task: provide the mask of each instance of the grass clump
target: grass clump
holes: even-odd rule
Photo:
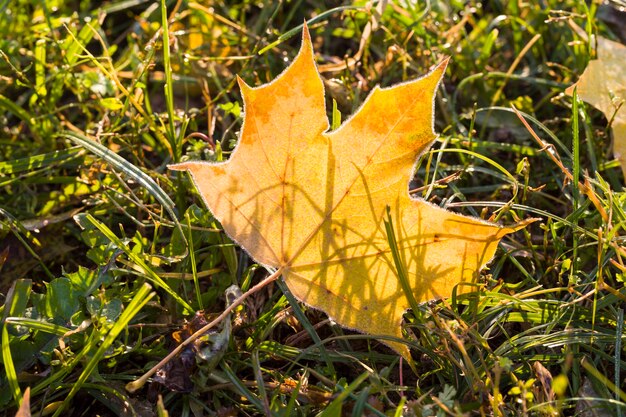
[[[14,416],[25,389],[30,386],[32,414],[81,416],[86,415],[353,415],[619,415],[625,414],[623,338],[624,308],[624,180],[610,150],[610,123],[596,110],[563,94],[594,56],[593,46],[578,36],[571,24],[587,28],[586,32],[624,41],[623,14],[614,3],[600,6],[577,1],[491,2],[342,3],[331,9],[321,2],[235,2],[209,6],[192,2],[5,2],[0,5],[0,254],[1,331],[0,410]],[[282,282],[258,292],[233,311],[227,324],[189,346],[136,394],[124,389],[231,301],[225,294],[232,284],[246,291],[267,274],[225,236],[186,178],[168,173],[165,165],[185,159],[226,160],[235,145],[242,118],[235,74],[254,86],[274,79],[297,50],[299,25],[308,20],[332,110],[350,115],[377,83],[386,86],[421,75],[446,55],[452,57],[436,106],[438,142],[419,162],[411,192],[432,202],[457,211],[511,223],[527,216],[542,220],[506,240],[474,293],[420,306],[405,316],[416,372],[372,336],[351,333],[334,325],[322,314],[298,304]],[[230,334],[230,343],[215,343]]]

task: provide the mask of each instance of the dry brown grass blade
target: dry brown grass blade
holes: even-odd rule
[[[541,146],[541,151],[545,151],[550,158],[558,167],[563,173],[569,182],[575,181],[572,174],[564,165],[555,150],[553,145],[546,143],[539,137],[515,106],[511,105],[511,107],[517,116],[537,143]],[[581,192],[587,196],[601,216],[604,221],[608,223],[609,217],[606,211],[602,205],[598,197],[595,193],[587,177],[585,177],[584,183],[578,182],[578,186]]]

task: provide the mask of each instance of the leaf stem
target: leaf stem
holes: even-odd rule
[[[156,371],[164,366],[187,346],[192,343],[223,320],[237,307],[242,304],[246,298],[262,289],[280,277],[284,269],[280,268],[269,276],[258,283],[232,302],[218,317],[194,333],[175,348],[157,364],[135,381],[130,382],[126,386],[126,390],[131,393],[139,390]]]

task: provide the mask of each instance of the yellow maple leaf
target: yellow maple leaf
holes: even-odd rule
[[[625,45],[597,36],[596,41],[597,60],[591,60],[577,82],[566,90],[567,94],[572,95],[575,87],[579,97],[601,111],[609,121],[613,119],[612,125],[614,138],[613,145],[613,154],[620,164],[625,176],[626,174],[626,49]]]
[[[326,313],[339,324],[366,333],[401,338],[402,315],[409,307],[409,302],[398,279],[384,224],[386,209],[390,206],[400,256],[406,268],[414,298],[419,302],[450,296],[457,283],[475,281],[479,270],[492,258],[501,238],[524,226],[505,227],[453,213],[408,195],[408,184],[417,156],[424,152],[436,138],[433,129],[434,95],[448,62],[443,62],[425,77],[389,88],[375,88],[357,113],[336,130],[330,132],[325,106],[323,83],[316,69],[309,33],[305,27],[301,50],[291,65],[271,83],[253,89],[239,79],[245,106],[245,117],[239,142],[229,161],[224,163],[186,162],[171,166],[175,170],[188,170],[206,204],[228,234],[260,264],[279,269],[289,288],[299,300]],[[382,340],[406,358],[410,355],[405,344],[391,340]],[[458,286],[458,293],[470,291],[469,285]]]

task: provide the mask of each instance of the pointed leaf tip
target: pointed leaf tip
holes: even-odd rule
[[[314,56],[314,54],[311,37],[309,29],[305,19],[303,24],[302,35],[302,40],[300,50],[298,54],[299,57],[305,50],[311,54],[311,56]]]
[[[246,92],[252,89],[239,75],[236,75],[236,80],[239,87],[242,92]]]
[[[175,171],[183,171],[187,170],[187,163],[179,163],[175,164],[168,164],[167,166],[168,170]]]
[[[437,66],[437,69],[442,69],[442,72],[446,72],[445,71],[451,59],[451,57],[449,56],[447,56],[443,58]]]
[[[310,33],[306,19],[304,19],[303,24],[302,38],[303,42],[306,41],[310,41],[311,40]]]

